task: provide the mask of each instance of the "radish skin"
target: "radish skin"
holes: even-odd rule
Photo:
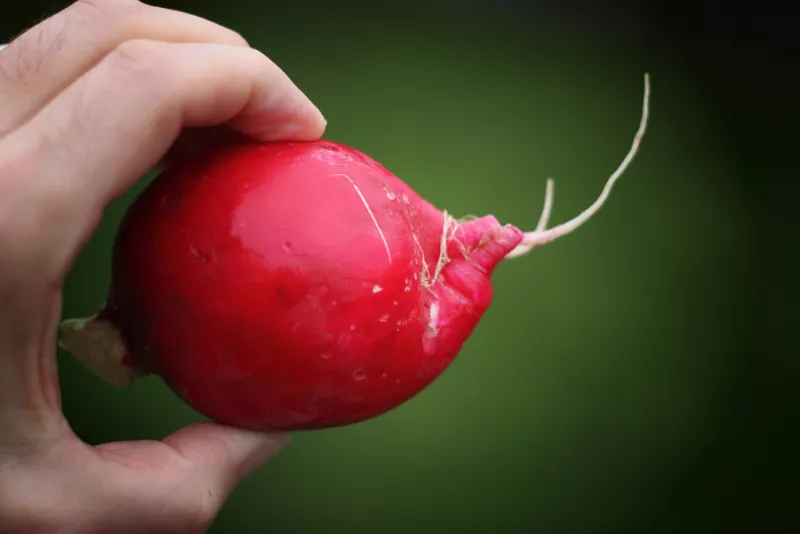
[[[592,205],[570,221],[548,229],[555,184],[548,179],[542,212],[533,232],[500,223],[491,215],[462,221],[430,204],[370,156],[332,141],[247,143],[224,147],[166,169],[130,206],[117,233],[112,260],[112,282],[105,304],[92,317],[63,321],[58,342],[99,377],[118,388],[130,386],[137,376],[158,375],[180,397],[199,412],[221,423],[257,430],[312,430],[358,423],[397,408],[434,382],[454,360],[492,302],[491,273],[502,261],[526,255],[535,248],[573,232],[598,212],[639,148],[648,121],[649,78],[646,74],[642,118],[630,150]]]

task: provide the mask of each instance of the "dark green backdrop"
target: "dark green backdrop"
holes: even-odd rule
[[[381,3],[347,6],[335,3],[154,2],[186,9],[236,29],[278,63],[320,107],[330,123],[326,136],[366,151],[439,206],[455,214],[494,214],[503,221],[531,228],[536,223],[547,176],[556,178],[555,222],[570,218],[591,203],[628,147],[639,119],[643,72],[652,72],[652,121],[641,152],[600,215],[577,233],[496,271],[494,305],[453,366],[428,390],[392,413],[353,427],[296,435],[290,448],[243,484],[224,509],[211,532],[304,534],[417,533],[621,533],[766,532],[791,520],[793,477],[798,474],[792,427],[798,409],[793,383],[798,371],[782,351],[754,339],[772,319],[757,300],[758,211],[744,148],[720,97],[679,40],[618,13],[598,25],[599,12],[526,10],[477,2]],[[122,393],[105,386],[64,355],[60,360],[65,411],[76,432],[89,442],[160,437],[199,417],[153,377]],[[110,207],[98,233],[77,261],[65,287],[65,316],[87,315],[103,300],[109,278],[109,254],[115,228],[132,196],[128,195]],[[43,3],[33,2],[0,19],[0,37],[7,39],[43,15]],[[740,115],[753,103],[741,102]]]

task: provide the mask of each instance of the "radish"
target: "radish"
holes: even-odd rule
[[[490,305],[492,297],[491,273],[505,259],[519,257],[578,228],[599,210],[636,153],[647,124],[650,79],[646,74],[642,118],[631,148],[593,205],[569,222],[547,229],[553,198],[553,180],[548,180],[543,210],[536,229],[526,233],[491,216],[460,220],[430,204],[371,157],[332,141],[245,143],[220,148],[166,170],[131,204],[116,235],[112,263],[112,281],[105,304],[94,316],[62,322],[59,343],[99,376],[116,387],[130,386],[137,375],[158,374],[178,396],[203,415],[222,423],[257,430],[309,430],[348,425],[376,417],[403,404],[432,383],[450,365]]]

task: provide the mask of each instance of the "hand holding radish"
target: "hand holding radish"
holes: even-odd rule
[[[167,532],[203,531],[238,481],[280,449],[287,437],[281,431],[320,429],[360,422],[396,408],[429,385],[450,365],[492,302],[491,275],[500,264],[574,231],[598,212],[637,151],[648,118],[649,82],[646,77],[643,114],[631,148],[592,206],[566,223],[548,227],[554,187],[549,181],[537,228],[527,232],[493,218],[459,219],[426,201],[374,159],[342,144],[320,140],[326,120],[279,68],[231,31],[190,15],[146,6],[134,0],[82,0],[28,31],[0,53],[0,531]],[[117,386],[129,385],[137,375],[158,374],[182,399],[218,423],[190,425],[160,442],[127,442],[88,447],[71,432],[61,412],[55,357],[57,331],[58,341],[98,376]],[[173,164],[134,202],[117,234],[112,261],[112,287],[98,314],[61,322],[61,284],[75,256],[97,226],[105,205],[166,157]],[[240,143],[174,160],[167,157],[188,147],[186,129],[205,133],[234,132]]]
[[[184,129],[226,124],[234,131],[261,141],[319,139],[326,125],[323,116],[279,68],[232,31],[196,17],[127,0],[77,2],[21,35],[0,53],[0,532],[137,532],[203,532],[239,480],[278,451],[286,440],[286,435],[257,433],[214,424],[191,425],[159,442],[127,442],[88,447],[72,433],[61,412],[55,353],[57,328],[61,312],[61,285],[74,257],[96,227],[106,204],[161,160]]]

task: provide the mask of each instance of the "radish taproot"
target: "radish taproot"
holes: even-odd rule
[[[515,258],[576,229],[598,211],[636,153],[647,124],[650,80],[646,74],[641,120],[629,152],[592,206],[567,223],[547,229],[553,197],[553,182],[548,179],[543,210],[535,231],[527,232],[499,223],[493,215],[461,221],[430,204],[371,157],[332,141],[243,143],[218,149],[163,171],[130,206],[116,235],[112,261],[112,283],[102,309],[91,317],[62,322],[59,343],[96,374],[115,386],[129,386],[136,376],[155,374],[194,409],[215,421],[256,430],[311,430],[346,425],[376,417],[403,404],[432,383],[450,365],[490,305],[492,294],[491,273],[504,259]]]

